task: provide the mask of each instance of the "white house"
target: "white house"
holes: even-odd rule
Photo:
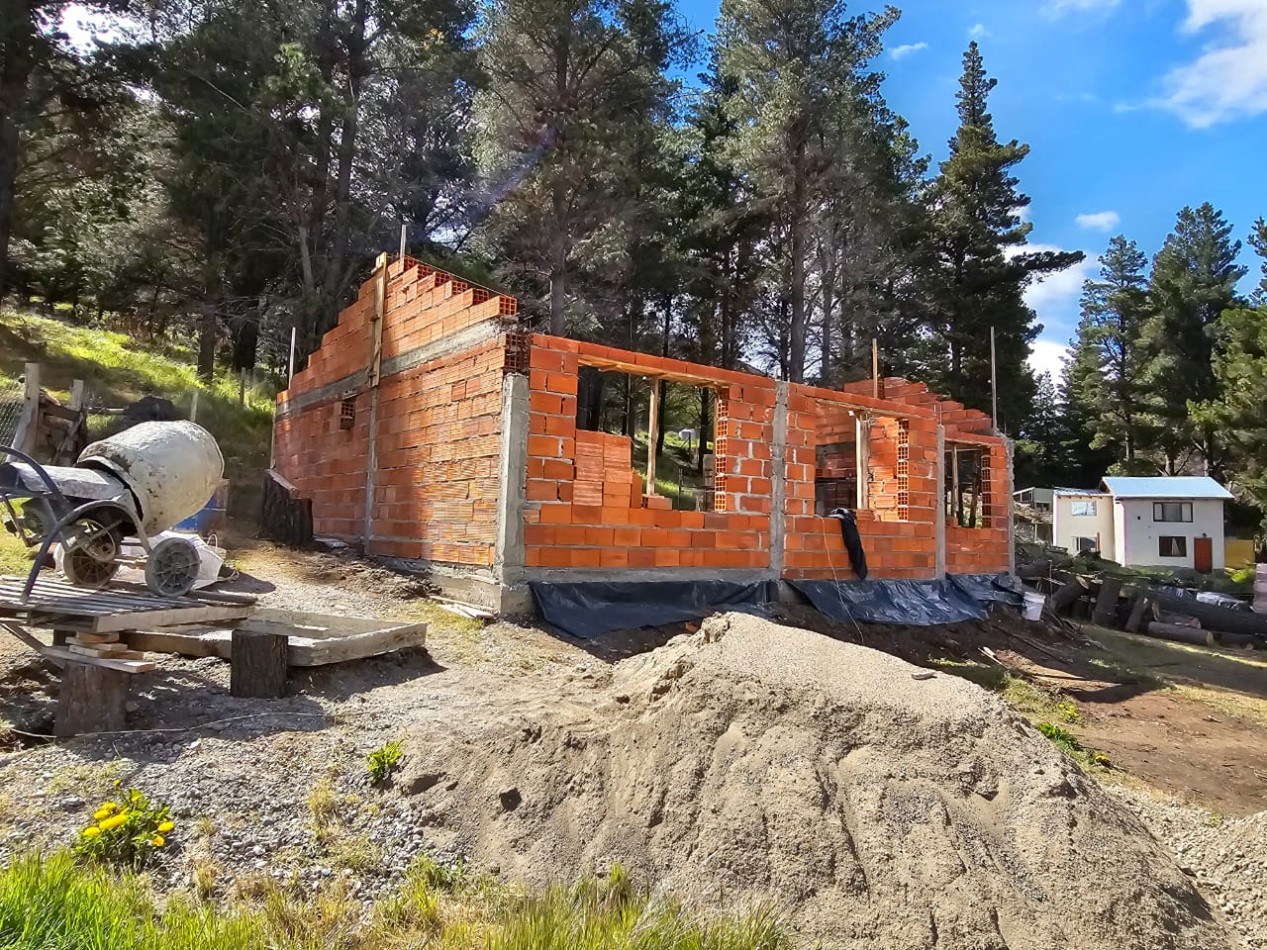
[[[1188,567],[1205,572],[1224,568],[1224,503],[1233,496],[1210,477],[1105,477],[1097,491],[1061,488],[1053,490],[1052,543],[1073,552],[1095,549],[1108,559],[1127,566],[1157,566]]]

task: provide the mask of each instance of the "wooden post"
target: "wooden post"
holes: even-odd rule
[[[386,306],[388,255],[382,252],[376,259],[375,281],[375,307],[372,322],[371,346],[366,374],[366,386],[370,394],[367,447],[365,498],[363,532],[363,544],[365,552],[369,552],[373,531],[373,516],[378,464],[377,457],[377,442],[379,391]]]
[[[60,738],[92,732],[119,731],[126,728],[126,702],[130,673],[70,661],[62,673],[54,725],[54,734]]]
[[[288,367],[287,386],[289,387],[290,381],[294,375],[297,330],[296,326],[292,326],[290,337],[289,358]]]
[[[1209,646],[1217,646],[1219,642],[1218,636],[1215,632],[1202,629],[1198,627],[1191,627],[1153,621],[1147,624],[1147,635],[1170,641]]]
[[[73,382],[69,401],[67,405],[71,410],[79,411],[83,409],[84,395],[84,381],[76,378]]]
[[[1092,616],[1093,623],[1102,626],[1110,626],[1115,624],[1120,592],[1122,583],[1119,579],[1107,576],[1102,579],[1102,583]]]
[[[656,495],[656,450],[659,433],[659,411],[661,396],[661,382],[657,379],[651,379],[652,385],[649,410],[648,431],[647,480],[646,493],[650,495]]]
[[[951,514],[954,518],[956,526],[963,527],[960,523],[962,513],[959,480],[959,446],[953,445],[951,451],[951,465],[952,469],[951,482]]]
[[[399,259],[404,260],[406,253],[407,231],[407,222],[402,222],[400,232],[400,242]]]
[[[29,454],[34,446],[39,426],[40,376],[40,363],[26,363],[24,369],[24,403],[22,413],[11,446]]]
[[[873,398],[880,398],[879,368],[878,351],[878,340],[873,337],[872,344],[872,366],[873,388]]]
[[[286,695],[289,660],[288,636],[280,634],[235,628],[231,636],[231,675],[230,692],[232,696],[242,698],[281,698]]]
[[[197,418],[199,402],[199,396],[200,390],[196,388],[193,392],[191,400],[190,419],[191,422],[196,422]]]
[[[997,400],[997,372],[996,357],[995,328],[991,325],[990,334],[990,356],[991,376],[992,422],[995,432],[999,431]]]

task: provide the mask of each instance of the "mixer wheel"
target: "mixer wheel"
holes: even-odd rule
[[[146,562],[145,574],[147,587],[154,593],[166,596],[183,596],[191,591],[196,581],[200,567],[200,557],[197,547],[187,538],[171,537],[161,541],[153,548]]]
[[[121,540],[117,530],[105,527],[102,523],[92,518],[83,518],[72,525],[64,543],[63,570],[67,578],[73,585],[95,589],[103,587],[112,579],[119,567]]]

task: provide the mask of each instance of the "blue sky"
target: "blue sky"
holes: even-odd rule
[[[1209,201],[1224,212],[1243,241],[1256,217],[1267,216],[1267,0],[895,0],[904,16],[889,34],[888,52],[877,65],[887,73],[886,93],[892,107],[909,120],[924,152],[941,161],[956,123],[954,98],[964,49],[971,38],[979,40],[988,71],[1000,81],[990,104],[999,136],[1027,142],[1033,151],[1019,169],[1022,190],[1031,197],[1032,244],[1087,252],[1087,263],[1031,289],[1028,298],[1045,327],[1032,361],[1039,370],[1054,370],[1076,326],[1080,288],[1113,233],[1126,233],[1151,257],[1161,245],[1181,206]],[[678,0],[692,26],[711,32],[718,8],[716,0]],[[1257,280],[1257,263],[1247,248],[1244,260]],[[874,9],[878,4],[850,4],[851,10]]]

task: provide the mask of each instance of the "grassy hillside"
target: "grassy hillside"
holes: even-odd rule
[[[188,347],[170,344],[148,345],[116,332],[80,326],[34,314],[0,311],[0,392],[16,385],[27,361],[41,364],[41,387],[65,401],[75,378],[85,381],[85,399],[90,408],[123,407],[148,394],[171,400],[183,413],[188,414],[195,390],[199,392],[197,421],[214,435],[226,460],[226,475],[230,480],[230,508],[237,516],[252,517],[259,497],[261,475],[269,461],[274,393],[250,388],[240,403],[238,381],[221,374],[210,384],[200,385],[195,368],[195,353]],[[107,433],[117,417],[90,414],[90,431],[95,438]],[[0,570],[9,573],[20,566],[7,546],[0,553]]]

